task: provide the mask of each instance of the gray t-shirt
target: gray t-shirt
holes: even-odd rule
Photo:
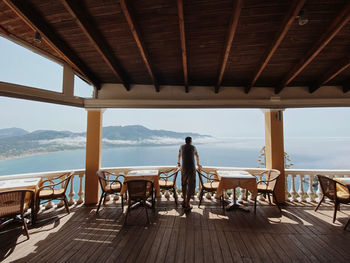
[[[196,153],[197,155],[197,151],[196,147],[190,144],[185,144],[180,147],[179,152],[181,153],[182,161],[182,170],[195,170],[195,159],[194,157]]]

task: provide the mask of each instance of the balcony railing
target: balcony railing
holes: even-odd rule
[[[308,170],[294,169],[288,169],[285,171],[286,177],[286,200],[297,202],[316,202],[321,196],[322,192],[318,181],[316,175],[325,175],[332,178],[337,177],[350,177],[350,170],[318,170],[312,169]],[[68,187],[68,197],[69,205],[82,204],[84,201],[85,170],[81,169],[79,170],[68,170],[74,172],[74,174],[70,184]],[[21,174],[0,176],[0,181],[2,180],[39,177],[43,179],[47,179],[51,180],[55,177],[69,171],[56,171],[52,172],[48,172]],[[256,176],[261,180],[266,174],[267,169],[263,168],[222,167],[211,167],[207,166],[202,169],[206,172],[215,172],[218,170],[244,170]],[[134,166],[132,167],[108,167],[103,169],[113,173],[120,174],[118,173],[126,174],[132,170],[154,169],[163,170],[168,170],[175,167],[173,166]],[[249,194],[246,193],[245,189],[237,189],[236,193],[238,200],[242,201],[251,199]],[[46,210],[55,206],[60,207],[64,204],[62,202],[55,204],[51,202],[45,205]],[[233,188],[225,193],[225,199],[233,199],[232,193],[234,193]],[[168,199],[173,196],[169,191],[165,191],[161,194]],[[210,199],[214,197],[207,193],[206,198]],[[257,198],[261,201],[265,200],[262,195]],[[113,196],[113,200],[118,200],[119,196]],[[106,200],[110,200],[109,196]]]

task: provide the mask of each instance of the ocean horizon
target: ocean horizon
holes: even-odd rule
[[[350,169],[350,137],[318,137],[309,138],[305,137],[291,138],[286,137],[285,140],[285,150],[291,158],[292,168],[299,169]],[[198,150],[201,165],[206,166],[256,167],[258,166],[258,156],[262,147],[264,146],[264,138],[256,137],[238,137],[234,138],[222,138],[205,143],[195,144]],[[101,166],[106,167],[129,166],[147,166],[176,165],[178,150],[180,145],[149,145],[147,146],[121,146],[113,148],[103,148]],[[84,169],[85,165],[85,149],[62,151],[21,157],[0,161],[0,176],[5,175],[28,173],[63,170],[78,169]]]

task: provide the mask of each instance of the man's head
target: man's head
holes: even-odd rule
[[[186,137],[185,140],[186,144],[191,144],[192,142],[192,138],[190,137]]]

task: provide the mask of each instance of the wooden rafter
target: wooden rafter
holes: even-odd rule
[[[286,14],[279,30],[274,39],[265,53],[254,74],[253,78],[249,84],[245,88],[245,93],[248,93],[255,84],[257,80],[270,60],[277,49],[286,35],[295,19],[304,5],[306,0],[293,0]]]
[[[125,72],[122,68],[119,62],[114,55],[111,48],[104,38],[102,34],[96,27],[89,17],[87,13],[83,10],[81,5],[77,1],[65,0],[61,0],[62,3],[75,20],[84,33],[89,39],[92,44],[99,53],[108,66],[114,74],[122,83],[127,91],[130,90],[130,85],[127,77]]]
[[[185,32],[184,17],[183,4],[183,0],[179,0],[177,1],[178,11],[179,24],[180,36],[181,44],[182,56],[183,68],[184,78],[185,90],[187,94],[189,92],[188,77],[188,67],[187,60],[186,43]]]
[[[228,59],[230,52],[237,27],[242,7],[243,3],[242,0],[234,0],[233,9],[233,13],[231,17],[230,23],[225,43],[223,56],[220,65],[220,67],[217,80],[215,87],[215,93],[218,93],[221,85],[226,68]]]
[[[120,2],[121,8],[123,12],[135,41],[139,50],[148,72],[152,80],[156,90],[157,92],[161,91],[157,81],[155,77],[154,70],[153,70],[150,62],[149,55],[144,43],[137,25],[130,7],[127,2],[127,0],[121,0]]]
[[[317,82],[309,87],[309,92],[312,93],[314,92],[322,86],[320,85],[323,85],[327,83],[333,79],[339,74],[349,67],[350,65],[350,58],[348,57],[347,57],[338,62],[336,65],[334,65],[324,74],[322,76]]]
[[[313,59],[317,56],[350,20],[350,1],[335,18],[331,24],[305,55],[288,73],[279,86],[275,88],[275,93],[277,94],[286,86],[311,63]]]
[[[85,64],[75,53],[68,45],[64,40],[60,38],[53,28],[48,24],[34,6],[27,1],[3,0],[6,5],[34,31],[38,31],[42,36],[44,41],[57,53],[71,66],[77,70],[80,74],[96,87],[100,89],[100,81]]]

